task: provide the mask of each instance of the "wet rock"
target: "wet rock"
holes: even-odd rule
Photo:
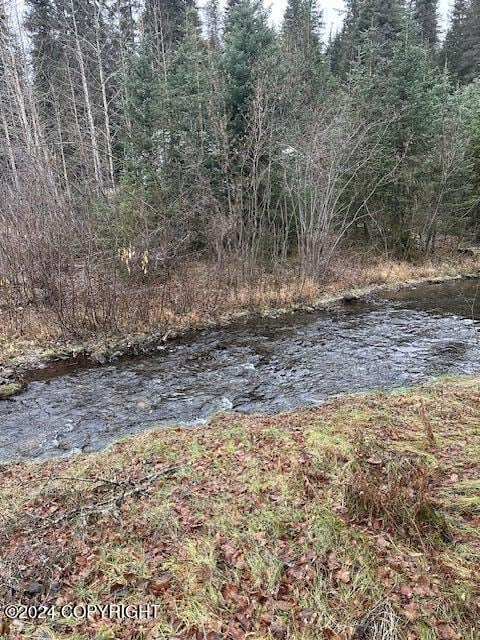
[[[106,353],[99,352],[97,353],[92,353],[91,358],[92,362],[96,363],[94,364],[102,365],[107,363],[107,358],[105,354]]]

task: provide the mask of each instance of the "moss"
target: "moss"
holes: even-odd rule
[[[0,385],[0,400],[5,400],[10,398],[20,393],[24,389],[24,385],[17,383],[7,383],[9,384]]]

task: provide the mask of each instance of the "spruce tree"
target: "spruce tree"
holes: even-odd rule
[[[335,76],[345,77],[349,70],[351,62],[355,59],[359,47],[358,28],[359,0],[345,0],[346,10],[342,27],[331,40],[327,52],[331,70]]]
[[[135,41],[136,31],[136,27],[135,14],[138,10],[138,3],[134,0],[117,0],[115,7],[118,19],[118,23],[119,39],[121,48],[129,50],[133,47]],[[120,53],[124,53],[124,51],[120,51]]]
[[[476,241],[480,243],[480,84],[476,81],[471,84],[467,89],[468,93],[468,110],[467,125],[468,143],[466,148],[467,172],[467,180],[461,187],[467,186],[467,196],[468,226],[475,236]]]
[[[245,131],[246,119],[254,92],[259,69],[272,52],[274,41],[274,35],[268,24],[266,12],[259,0],[240,0],[240,2],[228,12],[225,33],[225,41],[223,59],[223,65],[226,76],[226,103],[229,120],[229,130],[233,137],[242,136]]]
[[[350,80],[359,92],[357,99],[364,119],[372,123],[384,122],[386,128],[382,143],[382,165],[376,168],[372,165],[368,170],[378,171],[380,175],[391,175],[376,190],[376,206],[381,210],[391,250],[406,255],[412,250],[411,216],[427,177],[425,173],[427,164],[424,160],[434,145],[439,112],[444,94],[444,80],[433,61],[428,49],[418,43],[418,34],[416,26],[410,19],[405,19],[400,36],[393,47],[391,57],[372,68],[359,64]]]
[[[33,77],[37,100],[37,106],[47,138],[51,138],[57,127],[56,122],[56,104],[61,87],[65,82],[65,76],[64,67],[67,63],[64,46],[62,42],[61,29],[58,18],[57,9],[53,0],[27,0],[27,8],[26,27],[30,36]]]
[[[213,49],[219,49],[221,41],[221,12],[219,4],[219,0],[208,0],[204,9],[206,33],[209,46]]]
[[[415,0],[413,9],[414,13],[414,18],[418,25],[420,42],[430,47],[435,48],[438,43],[438,25],[437,4],[438,0]]]
[[[369,49],[369,64],[389,59],[401,33],[402,27],[402,22],[405,11],[403,0],[348,0],[345,20],[342,29],[332,43],[329,53],[330,62],[333,73],[340,76],[345,76],[351,68],[352,63],[358,61],[360,53],[364,54]]]
[[[480,0],[471,0],[470,4],[467,10],[467,14],[465,40],[465,46],[461,58],[461,79],[465,82],[469,82],[480,77]]]
[[[139,187],[144,188],[147,194],[154,188],[156,181],[156,173],[159,148],[158,132],[161,126],[160,121],[160,97],[161,89],[160,78],[155,68],[153,50],[148,36],[142,42],[138,50],[132,56],[129,62],[126,79],[127,113],[130,129],[125,134],[126,138],[125,143],[126,149],[125,172],[127,179]]]
[[[296,69],[298,83],[302,82],[311,88],[309,99],[320,91],[325,79],[325,69],[321,38],[322,26],[322,15],[315,0],[289,0],[285,12],[282,30],[282,38],[285,49]]]
[[[315,61],[321,57],[321,34],[323,26],[322,19],[322,14],[317,5],[316,0],[288,0],[284,16],[282,33],[288,49],[292,51],[298,51],[302,52],[304,59]]]
[[[400,0],[363,0],[358,11],[358,23],[356,27],[358,32],[360,41],[370,40],[376,47],[381,57],[387,57],[391,54],[392,48],[398,40],[402,27],[402,20],[404,7]]]
[[[144,23],[144,30],[151,42],[159,65],[163,65],[165,61],[165,57],[174,51],[185,35],[187,22],[187,14],[192,15],[196,14],[196,9],[195,0],[145,0]]]
[[[188,146],[192,152],[192,156],[200,156],[205,138],[205,128],[209,95],[207,46],[201,35],[195,16],[187,16],[186,33],[172,60],[168,78],[168,92],[169,108],[171,112],[170,123],[172,143],[170,146],[172,154],[179,158]]]
[[[464,69],[468,27],[467,21],[468,19],[468,0],[455,0],[450,20],[450,24],[445,39],[442,52],[442,60],[447,66],[452,75],[458,80],[463,81],[465,78],[465,67]]]

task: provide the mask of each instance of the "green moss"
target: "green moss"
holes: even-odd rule
[[[13,396],[16,395],[22,391],[25,386],[19,383],[7,383],[9,384],[0,385],[0,400],[4,400],[8,399]]]

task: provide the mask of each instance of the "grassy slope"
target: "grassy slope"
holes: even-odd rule
[[[103,453],[37,465],[4,465],[0,483],[0,602],[154,602],[161,605],[162,616],[149,623],[65,620],[43,625],[44,635],[34,636],[35,624],[13,623],[10,638],[220,638],[363,639],[396,637],[392,630],[372,635],[380,618],[406,639],[472,640],[479,637],[480,503],[480,379],[444,380],[410,390],[338,398],[321,407],[272,417],[218,416],[208,428],[160,430],[125,440]],[[32,580],[43,585],[43,594],[28,595]],[[378,602],[383,603],[375,616],[364,617]]]

